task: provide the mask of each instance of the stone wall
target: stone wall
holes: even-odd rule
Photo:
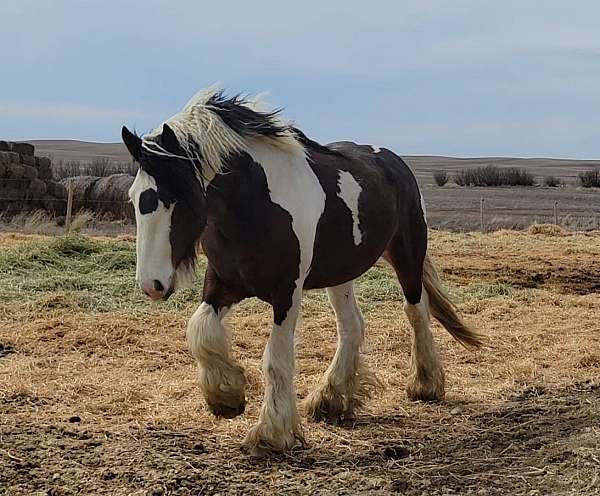
[[[10,216],[25,211],[43,209],[47,210],[56,215],[64,215],[66,208],[66,191],[65,186],[52,180],[52,167],[50,158],[35,156],[34,146],[28,143],[0,141],[0,212]]]

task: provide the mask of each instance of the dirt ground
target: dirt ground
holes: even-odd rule
[[[50,494],[180,495],[205,494],[409,494],[538,495],[599,494],[600,486],[600,233],[567,234],[554,229],[537,229],[538,234],[503,231],[489,235],[432,232],[431,249],[463,314],[487,336],[487,348],[466,352],[435,323],[435,333],[446,366],[447,400],[438,404],[410,403],[404,394],[411,334],[391,272],[382,265],[365,274],[358,285],[367,328],[366,358],[385,385],[353,423],[336,427],[303,420],[308,446],[287,455],[257,460],[239,448],[246,431],[256,420],[262,394],[260,359],[269,331],[269,307],[253,300],[239,305],[229,323],[233,331],[234,355],[245,368],[249,384],[247,413],[233,420],[214,420],[203,404],[192,359],[185,349],[185,324],[197,303],[192,296],[161,305],[146,303],[129,285],[117,296],[111,292],[110,279],[80,280],[66,273],[58,286],[33,285],[36,274],[27,267],[49,251],[14,253],[29,243],[51,243],[48,238],[0,234],[0,249],[15,267],[3,273],[3,295],[0,302],[0,495]],[[297,353],[297,391],[300,399],[307,395],[327,366],[335,350],[335,322],[323,292],[307,293]],[[89,275],[106,258],[105,253],[77,257],[78,271]],[[126,280],[134,278],[128,255],[134,246],[125,239],[117,268]]]

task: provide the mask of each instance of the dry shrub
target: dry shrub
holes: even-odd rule
[[[548,187],[557,187],[561,185],[562,183],[561,179],[555,176],[546,176],[544,179],[544,185]]]
[[[80,161],[74,160],[68,161],[57,161],[52,164],[52,177],[56,180],[58,180],[70,177],[74,177],[82,174],[83,167]]]
[[[436,184],[441,187],[445,185],[448,181],[448,175],[446,170],[438,170],[433,172],[433,177]]]
[[[515,168],[509,168],[505,169],[501,169],[502,185],[513,186],[533,186],[535,182],[533,175],[529,172],[523,169]]]
[[[52,177],[57,180],[79,176],[107,177],[116,174],[126,174],[130,176],[136,176],[138,168],[136,162],[116,162],[112,161],[107,157],[97,157],[89,163],[82,162],[77,160],[63,161],[58,161],[53,164],[52,169]]]
[[[46,234],[52,231],[56,224],[54,218],[47,212],[43,210],[36,210],[32,212],[22,212],[17,214],[11,218],[10,223],[13,226],[17,227],[22,233],[29,234]]]
[[[532,224],[527,231],[528,234],[536,235],[555,236],[568,236],[571,234],[561,227],[557,225],[553,224]]]
[[[72,231],[80,231],[89,225],[94,219],[94,213],[88,210],[81,210],[73,217],[71,223],[71,227],[70,225]]]
[[[462,169],[457,172],[454,179],[455,183],[460,186],[476,186],[483,187],[506,186],[533,186],[535,182],[533,175],[524,169],[514,168],[502,168],[492,165],[482,167]]]
[[[105,157],[100,157],[93,159],[87,169],[87,174],[98,177],[104,177],[113,173],[113,166],[109,158]]]
[[[578,179],[581,186],[585,188],[589,188],[593,187],[600,188],[600,168],[596,169],[593,169],[586,171],[578,173]]]

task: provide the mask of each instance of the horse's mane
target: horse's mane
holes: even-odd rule
[[[222,89],[212,87],[193,96],[180,112],[165,121],[175,134],[180,151],[167,150],[161,142],[162,125],[144,136],[142,145],[146,151],[153,154],[182,158],[200,162],[203,170],[198,172],[206,179],[206,167],[214,174],[221,173],[225,167],[224,161],[230,154],[248,151],[254,140],[262,140],[292,153],[305,155],[310,151],[332,154],[339,153],[310,139],[291,123],[282,119],[280,115],[282,109],[266,110],[259,99],[254,99],[238,94],[228,98]]]

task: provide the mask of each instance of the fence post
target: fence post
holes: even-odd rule
[[[483,198],[481,198],[480,203],[480,229],[483,234],[485,232],[484,219],[484,205],[485,199]]]
[[[555,225],[559,226],[558,217],[558,201],[555,201],[554,204],[554,220]]]
[[[67,201],[67,205],[65,223],[65,233],[69,233],[71,225],[72,207],[73,201],[74,181],[71,177],[67,183],[67,190],[68,194]]]

